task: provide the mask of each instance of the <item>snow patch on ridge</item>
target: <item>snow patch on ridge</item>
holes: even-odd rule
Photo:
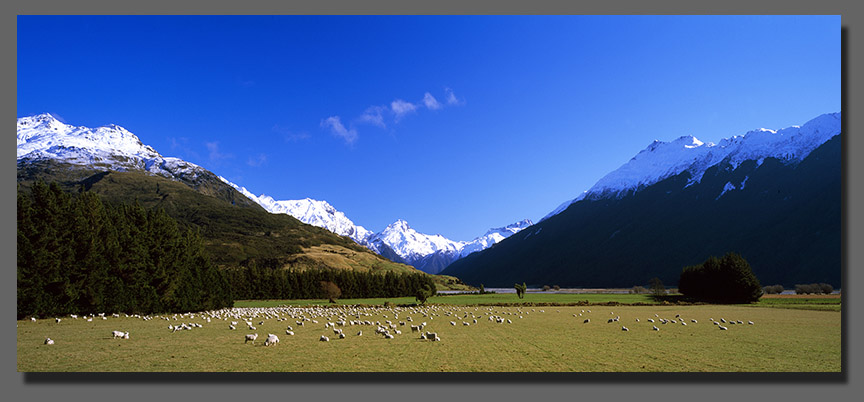
[[[747,160],[756,160],[759,167],[767,157],[777,158],[785,163],[796,163],[801,161],[815,149],[831,138],[839,134],[841,129],[841,112],[820,115],[801,126],[793,126],[779,130],[773,130],[762,128],[750,131],[743,135],[724,139],[717,143],[704,143],[692,136],[683,136],[671,142],[655,141],[622,166],[600,179],[595,185],[575,198],[565,202],[543,218],[542,221],[563,211],[573,203],[585,199],[619,198],[671,177],[687,171],[690,175],[688,186],[699,182],[707,169],[723,161],[734,168]]]

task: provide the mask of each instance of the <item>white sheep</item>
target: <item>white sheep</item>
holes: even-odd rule
[[[35,317],[31,317],[31,321],[34,322],[36,322],[36,318]]]
[[[58,323],[62,322],[61,321],[61,318],[55,318],[55,322]]]
[[[286,330],[286,334],[289,335],[294,335],[294,332],[290,330]]]
[[[273,344],[278,343],[279,341],[278,337],[274,334],[268,334],[268,336],[265,341],[265,346],[269,346]]]
[[[340,332],[338,336],[340,340],[341,339],[345,339],[346,335],[345,337],[344,333]]]
[[[329,338],[326,336],[322,335],[319,339],[319,341],[325,342],[329,342]]]
[[[51,339],[46,337],[44,344],[48,345],[52,345],[54,344],[54,340]]]
[[[229,325],[230,330],[234,330],[237,328],[233,325]]]
[[[622,331],[629,331],[629,330],[626,326],[622,326]]]
[[[257,339],[258,335],[257,333],[253,334],[249,334],[245,335],[245,339],[244,344],[249,342],[250,340],[254,346],[254,341]]]
[[[129,339],[129,336],[128,331],[124,333],[125,332],[119,331],[112,331],[112,335],[114,339],[118,338]]]
[[[589,323],[590,321],[590,319],[586,319],[582,322],[585,323]]]
[[[727,330],[728,328],[721,325],[720,327],[719,325],[719,329],[723,330]]]
[[[754,322],[752,321],[748,321],[749,326],[750,325],[754,325]]]
[[[355,335],[359,336],[362,336],[362,331],[358,331],[359,332]]]
[[[652,326],[653,330],[655,331],[659,331],[659,328],[655,326]]]

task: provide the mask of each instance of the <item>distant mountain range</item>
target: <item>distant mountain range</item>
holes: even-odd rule
[[[337,234],[350,237],[358,243],[393,261],[407,264],[428,273],[436,274],[454,261],[467,255],[487,248],[533,224],[530,220],[524,220],[499,228],[489,229],[485,234],[470,241],[456,241],[445,238],[439,234],[433,235],[419,233],[409,226],[407,222],[400,219],[379,232],[372,232],[355,223],[325,201],[309,199],[276,201],[271,197],[264,194],[257,196],[246,189],[221,178],[251,200],[256,202],[271,213],[282,213],[291,215],[305,223],[325,228]]]
[[[841,113],[818,116],[803,125],[777,130],[759,129],[712,144],[687,136],[668,143],[656,141],[579,196],[564,203],[533,226],[487,250],[467,256],[448,266],[442,273],[459,277],[471,285],[510,286],[516,283],[586,287],[620,287],[646,284],[651,277],[659,277],[665,284],[676,285],[682,267],[700,263],[711,255],[719,256],[731,250],[743,254],[762,283],[789,286],[799,283],[826,282],[840,287],[841,161]]]
[[[439,235],[429,235],[416,232],[400,219],[377,234],[355,224],[341,212],[325,201],[309,199],[278,201],[264,194],[256,196],[246,189],[197,165],[178,158],[164,157],[151,147],[143,144],[137,136],[120,126],[112,125],[94,128],[72,126],[59,121],[49,114],[18,118],[17,123],[17,154],[19,166],[33,166],[42,160],[111,171],[143,171],[177,181],[210,195],[219,192],[231,202],[248,206],[254,203],[270,213],[290,215],[304,223],[323,228],[341,236],[346,236],[358,243],[393,261],[413,266],[428,273],[436,274],[452,262],[473,252],[485,249],[533,223],[529,220],[524,220],[501,228],[489,229],[485,234],[470,241],[454,241]]]

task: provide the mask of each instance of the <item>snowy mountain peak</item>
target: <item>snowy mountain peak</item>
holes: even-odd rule
[[[355,224],[341,212],[325,201],[308,198],[297,200],[286,200],[278,201],[267,195],[263,194],[257,196],[243,187],[237,185],[222,177],[218,177],[224,182],[237,190],[251,200],[257,203],[270,213],[288,214],[307,224],[324,228],[341,236],[347,236],[359,244],[364,244],[374,234],[361,226]]]
[[[397,220],[386,227],[385,232],[390,231],[400,231],[402,232],[413,231],[406,221],[401,219],[397,219]]]
[[[503,227],[495,228],[491,228],[483,235],[486,236],[495,233],[508,233],[513,234],[534,224],[530,219],[525,219],[520,221],[513,223]]]
[[[690,173],[691,181],[699,182],[707,169],[724,161],[735,167],[747,160],[762,160],[768,157],[776,158],[786,163],[796,163],[806,157],[809,153],[834,136],[840,134],[841,126],[841,112],[820,115],[801,126],[793,126],[778,130],[774,130],[762,128],[750,131],[742,135],[724,139],[717,143],[704,143],[692,136],[683,136],[671,142],[655,141],[619,168],[600,179],[596,184],[573,200],[566,201],[546,216],[541,221],[559,213],[575,202],[585,199],[617,198],[686,171]]]
[[[196,165],[176,158],[164,157],[151,147],[143,144],[137,136],[121,126],[113,124],[94,128],[69,125],[61,122],[48,112],[39,115],[17,118],[17,161],[22,162],[37,160],[53,160],[70,164],[117,171],[132,170],[142,170],[177,180],[195,181],[206,170]]]

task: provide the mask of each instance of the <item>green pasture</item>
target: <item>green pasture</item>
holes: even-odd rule
[[[762,298],[756,303],[751,304],[750,306],[761,307],[797,309],[825,311],[832,311],[841,312],[841,297],[820,297],[808,298]]]
[[[547,303],[574,304],[582,302],[597,303],[617,302],[625,304],[642,303],[656,303],[650,295],[640,294],[609,294],[543,293],[529,293],[525,294],[524,298],[520,299],[514,294],[499,293],[491,294],[459,294],[429,297],[427,304],[472,305],[493,304],[514,304]],[[327,299],[310,299],[308,300],[263,300],[235,301],[235,307],[273,307],[283,305],[301,306],[310,305],[325,305],[329,304]],[[342,299],[337,300],[337,305],[383,305],[386,301],[396,305],[407,305],[416,303],[415,297],[400,297],[396,298]]]
[[[839,372],[841,368],[841,316],[840,312],[719,305],[565,306],[528,307],[470,306],[453,304],[422,307],[429,313],[428,317],[402,309],[397,321],[391,309],[376,308],[361,320],[398,322],[413,317],[409,325],[427,321],[426,330],[439,333],[440,343],[422,339],[407,326],[397,326],[403,333],[390,340],[374,333],[375,326],[345,325],[346,339],[337,339],[325,322],[339,320],[335,315],[314,318],[319,322],[297,326],[294,317],[283,321],[262,316],[251,319],[257,330],[250,331],[241,319],[216,320],[208,323],[199,316],[146,320],[130,317],[87,320],[66,317],[58,324],[52,319],[17,321],[17,370],[23,372],[46,371],[198,371],[403,372],[814,372]],[[649,323],[646,319],[673,318],[679,313],[688,325]],[[172,333],[167,326],[196,321],[204,327]],[[745,324],[727,325],[728,330],[721,330],[708,319],[742,320]],[[281,343],[267,347],[262,344],[268,333],[278,334]],[[112,330],[129,331],[130,339],[111,339]],[[244,344],[244,335],[255,332],[260,336],[255,344]],[[513,321],[501,324],[487,320],[491,314]],[[228,329],[230,320],[239,321],[236,331]],[[286,326],[292,325],[295,336],[285,335]],[[55,345],[43,345],[46,336],[55,340]],[[330,315],[348,307],[327,308]],[[331,342],[318,342],[321,335],[330,336]],[[443,296],[444,300],[461,300],[456,296]],[[607,323],[611,317],[621,317],[619,322]],[[572,295],[578,300],[588,295]]]

